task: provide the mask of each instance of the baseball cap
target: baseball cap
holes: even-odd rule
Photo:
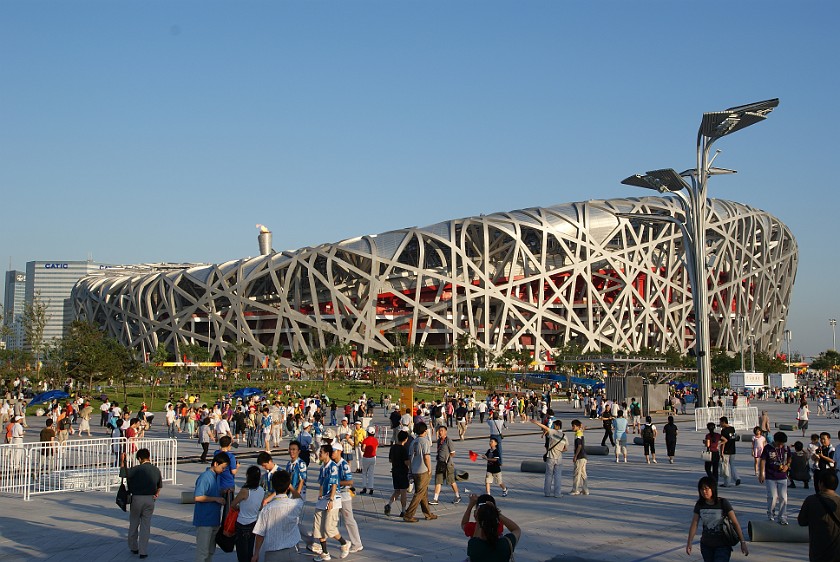
[[[305,428],[310,427],[312,425],[309,421],[305,421],[304,423],[303,421],[302,427]]]
[[[323,431],[322,436],[322,440],[332,440],[335,438],[335,434],[333,430],[328,428]]]
[[[362,425],[362,422],[359,420],[355,421],[354,423],[357,425]]]
[[[367,432],[372,435],[375,434],[376,430],[375,426],[370,426],[367,428]]]

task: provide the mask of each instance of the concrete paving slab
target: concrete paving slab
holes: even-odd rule
[[[629,446],[630,462],[615,464],[613,456],[591,456],[588,467],[591,496],[571,496],[571,454],[564,454],[563,498],[545,498],[542,492],[543,475],[517,472],[522,459],[538,460],[543,452],[541,438],[531,424],[514,423],[509,429],[503,443],[505,459],[504,480],[512,493],[505,499],[495,490],[499,507],[523,528],[523,538],[516,552],[518,562],[659,562],[701,559],[697,544],[691,557],[685,554],[684,545],[696,495],[696,482],[704,473],[700,456],[702,435],[694,431],[693,416],[677,416],[680,427],[676,464],[670,465],[662,452],[659,465],[645,465],[640,447]],[[122,561],[135,559],[125,546],[128,516],[114,505],[115,491],[103,492],[73,492],[36,496],[29,503],[15,496],[0,496],[0,560],[7,561],[59,561],[63,562]],[[467,503],[452,505],[452,492],[447,488],[441,495],[441,504],[432,507],[439,519],[410,524],[382,512],[391,490],[387,448],[382,448],[376,468],[376,494],[356,497],[354,507],[365,550],[349,555],[347,561],[461,562],[466,556],[466,539],[458,526]],[[186,463],[179,465],[178,486],[165,486],[155,510],[149,560],[181,562],[194,559],[194,529],[191,524],[192,505],[180,504],[180,492],[190,489],[205,465]],[[744,484],[720,492],[731,500],[744,529],[749,520],[765,518],[765,490],[754,477],[749,443],[739,443],[736,463]],[[487,428],[475,422],[469,429],[467,441],[456,441],[456,468],[470,472],[470,480],[459,484],[463,494],[483,491],[484,464],[467,460],[467,450],[485,451]],[[750,559],[771,562],[807,559],[807,544],[750,543]],[[793,418],[796,406],[757,402],[759,409],[768,409],[774,422]],[[840,421],[814,417],[809,432],[827,430],[836,436]],[[789,516],[792,523],[808,490],[789,490]],[[567,428],[572,418],[582,416],[563,401],[557,409]],[[188,456],[201,451],[195,440],[180,439],[179,454]],[[594,419],[587,434],[589,444],[601,443],[600,424]],[[311,497],[303,516],[304,528],[311,524],[314,501]],[[215,561],[235,561],[237,556],[216,551]],[[163,430],[154,426],[148,436],[161,437]],[[300,553],[301,561],[314,559],[311,553]],[[802,436],[791,435],[791,443]],[[742,556],[735,551],[733,561]],[[386,423],[383,417],[373,423]]]

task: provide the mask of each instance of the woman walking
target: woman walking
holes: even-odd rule
[[[261,472],[259,466],[253,465],[247,469],[245,483],[231,503],[231,509],[239,509],[236,525],[235,543],[238,562],[250,562],[254,553],[255,539],[253,532],[266,491],[260,486],[261,478]]]
[[[715,482],[718,482],[719,471],[720,455],[719,446],[721,438],[720,434],[715,432],[716,425],[712,421],[707,424],[708,432],[704,438],[704,443],[707,452],[711,453],[709,460],[706,460],[704,468],[708,477],[714,478]]]
[[[692,544],[700,521],[702,521],[702,531],[700,544],[701,552],[704,562],[728,562],[731,557],[732,549],[724,533],[724,519],[728,519],[736,531],[741,547],[742,552],[746,557],[749,553],[741,529],[731,504],[727,499],[717,497],[717,482],[709,477],[702,477],[698,483],[698,492],[699,498],[694,507],[694,515],[689,529],[686,547],[686,552],[689,556],[692,551]]]

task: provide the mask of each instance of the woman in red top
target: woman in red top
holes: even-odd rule
[[[375,436],[376,428],[370,425],[367,429],[367,435],[361,444],[362,450],[362,458],[363,486],[361,493],[364,494],[368,491],[371,496],[374,492],[373,482],[374,480],[374,470],[376,462],[376,453],[379,443]]]
[[[709,422],[707,425],[708,432],[704,439],[704,443],[706,450],[711,452],[711,461],[705,461],[705,469],[707,476],[714,478],[716,482],[718,479],[720,456],[719,446],[721,439],[721,434],[715,432],[716,426],[714,422]]]

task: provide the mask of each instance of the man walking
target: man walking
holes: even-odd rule
[[[133,554],[138,554],[141,559],[147,558],[151,526],[151,519],[154,512],[155,502],[159,495],[162,485],[162,476],[160,470],[150,462],[150,450],[141,447],[136,454],[138,464],[127,470],[127,487],[132,496],[130,507],[130,519],[128,537],[128,546]]]
[[[196,480],[194,495],[195,504],[194,509],[193,524],[196,528],[196,562],[211,562],[215,551],[215,537],[220,525],[222,507],[225,503],[225,498],[221,495],[218,482],[218,476],[225,471],[230,461],[227,453],[219,453],[214,456],[210,466]]]
[[[760,459],[758,480],[765,485],[767,490],[767,516],[770,521],[775,521],[778,507],[778,522],[782,525],[788,525],[787,514],[787,479],[792,457],[789,447],[786,445],[788,438],[784,432],[776,432],[773,438],[773,443],[765,445]]]
[[[736,470],[733,457],[736,453],[735,428],[728,423],[728,418],[725,416],[719,419],[721,430],[721,443],[722,447],[721,462],[722,480],[721,487],[727,487],[734,483],[736,486],[740,485],[741,481]]]
[[[423,512],[426,520],[438,519],[436,515],[431,512],[428,501],[428,488],[431,472],[431,457],[430,453],[431,445],[427,436],[428,429],[425,422],[417,422],[414,427],[414,431],[417,437],[411,443],[409,454],[415,489],[412,499],[404,515],[404,521],[413,523],[418,521],[414,516],[419,506]]]
[[[461,499],[455,479],[454,459],[455,453],[451,440],[447,435],[448,430],[446,426],[439,426],[437,429],[437,446],[436,457],[434,494],[433,499],[428,503],[431,505],[438,505],[438,500],[442,484],[445,483],[450,485],[455,495],[454,504],[460,503]]]

